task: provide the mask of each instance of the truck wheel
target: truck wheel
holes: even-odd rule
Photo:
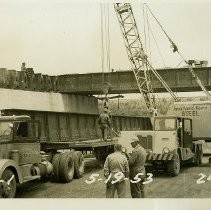
[[[169,162],[167,166],[168,170],[168,172],[169,172],[171,176],[178,176],[178,175],[180,171],[180,159],[178,154],[175,154],[174,157],[174,159]]]
[[[67,183],[69,182],[73,179],[74,171],[74,165],[73,156],[72,152],[66,152],[62,154],[60,154],[60,158],[59,171],[60,181],[65,182],[63,183]]]
[[[75,157],[73,158],[74,164],[74,178],[81,178],[84,173],[84,157],[82,153],[83,152],[78,151],[74,151],[73,156]]]
[[[4,181],[0,183],[0,197],[5,198],[14,198],[16,194],[16,190],[17,186],[16,179],[14,173],[9,169],[5,169],[5,170],[2,175],[1,178],[2,181]],[[12,177],[12,179],[9,184],[8,182]]]
[[[105,154],[105,151],[101,150],[95,150],[94,153],[95,151],[95,156],[97,160],[98,164],[99,169],[100,168],[103,168],[105,160],[106,160],[107,154]]]
[[[60,157],[60,155],[62,154],[58,153],[54,155],[52,160],[53,170],[53,180],[59,182],[60,181],[59,172]]]

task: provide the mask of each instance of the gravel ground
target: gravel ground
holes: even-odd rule
[[[103,170],[96,167],[97,165],[96,160],[92,159],[86,162],[86,172],[81,179],[75,179],[71,182],[66,184],[59,183],[55,183],[48,181],[35,181],[28,183],[26,183],[18,188],[18,192],[17,197],[20,198],[105,198],[105,187],[103,173]],[[182,167],[181,172],[178,177],[170,177],[162,171],[153,175],[153,181],[149,184],[146,185],[146,194],[148,198],[211,198],[211,181],[206,180],[211,173],[211,165],[208,164],[208,157],[204,157],[202,166],[198,167]],[[99,181],[97,180],[91,184],[87,184],[85,180],[90,180],[89,176],[94,173],[100,174],[98,178],[102,178],[103,180]],[[199,182],[200,174],[201,173],[205,174],[207,177],[203,179],[206,182],[202,184],[197,184],[197,179]],[[127,187],[127,197],[130,198],[130,193],[129,182],[128,180]]]

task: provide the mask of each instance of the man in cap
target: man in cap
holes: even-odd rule
[[[98,123],[101,130],[102,135],[102,139],[105,141],[107,140],[108,132],[108,130],[110,126],[111,122],[110,123],[110,118],[108,114],[108,109],[106,108],[104,108],[104,110],[102,114],[101,113],[98,119]]]
[[[146,160],[146,152],[144,148],[139,144],[139,140],[138,137],[134,136],[136,137],[132,137],[131,142],[131,146],[134,148],[130,156],[129,157],[129,162],[130,176],[130,180],[136,181],[134,179],[139,173],[141,174],[137,177],[142,179],[140,180],[142,181],[136,182],[134,183],[130,182],[131,196],[133,198],[144,198],[145,196],[144,189],[144,185],[143,183],[145,179],[145,169],[144,165]]]
[[[106,159],[104,166],[104,174],[108,181],[106,185],[106,197],[109,198],[114,198],[115,192],[116,191],[117,191],[118,197],[121,198],[125,198],[126,190],[126,183],[125,178],[128,178],[129,174],[129,167],[128,162],[126,157],[122,152],[122,145],[120,144],[115,144],[114,147],[114,153],[110,154]]]

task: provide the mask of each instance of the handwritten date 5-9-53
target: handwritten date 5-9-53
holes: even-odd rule
[[[144,184],[148,184],[152,182],[153,180],[153,175],[154,174],[150,173],[145,174],[147,175],[145,179],[146,180],[142,180],[141,177],[142,176],[143,178],[144,174],[142,173],[135,174],[137,175],[132,179],[134,180],[130,180],[129,179],[129,178],[124,177],[124,174],[122,172],[118,172],[114,174],[114,180],[111,181],[111,184],[114,184],[120,181],[121,180],[129,180],[130,182],[133,183],[137,183],[143,181],[145,181],[142,183]],[[97,178],[101,175],[97,174],[91,174],[89,178],[91,180],[85,180],[85,181],[87,184],[91,184],[95,182],[96,181],[100,181],[104,180],[101,178]],[[104,183],[108,183],[110,180],[112,176],[112,174],[110,174],[106,180],[105,179]]]

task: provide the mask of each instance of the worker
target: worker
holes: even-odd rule
[[[129,168],[128,161],[124,154],[122,154],[122,145],[120,144],[115,144],[114,147],[114,153],[110,154],[106,159],[104,166],[104,175],[108,180],[107,184],[106,185],[106,198],[114,198],[115,192],[117,191],[118,198],[125,198],[126,192],[126,183],[125,179],[127,178],[128,180],[129,172]],[[118,172],[119,176],[117,178],[117,174]]]
[[[101,113],[98,119],[98,123],[101,130],[102,135],[102,139],[105,141],[107,141],[108,134],[108,130],[110,126],[111,122],[110,123],[110,118],[108,114],[108,109],[104,108],[104,110],[102,114]]]
[[[24,61],[21,66],[21,71],[26,71],[26,63]]]
[[[145,181],[145,175],[146,177],[145,169],[144,164],[145,166],[146,156],[146,152],[144,148],[139,144],[139,140],[137,136],[131,138],[131,145],[133,148],[133,150],[129,157],[129,162],[130,176],[129,174],[130,180],[134,180],[134,178],[138,175],[136,174],[142,173],[137,177],[142,179],[141,180],[141,181],[133,183],[130,181],[131,198],[143,198],[145,197],[144,186],[143,182]]]

